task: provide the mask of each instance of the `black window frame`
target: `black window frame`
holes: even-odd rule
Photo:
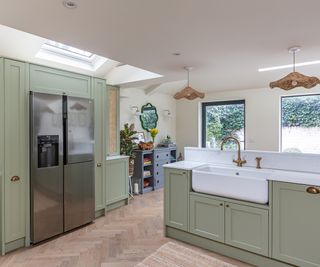
[[[217,101],[205,102],[201,103],[201,117],[202,115],[201,122],[202,122],[201,129],[201,146],[204,148],[206,148],[206,107],[210,106],[225,105],[243,104],[244,106],[244,150],[246,147],[246,103],[245,99],[241,99],[239,100],[233,100],[221,101]]]
[[[285,153],[287,152],[283,152],[282,146],[283,144],[283,137],[282,124],[283,118],[282,114],[283,102],[282,100],[285,98],[301,97],[308,96],[320,96],[320,93],[313,93],[309,94],[305,94],[289,95],[282,95],[280,98],[280,137],[279,152],[281,153]],[[300,153],[303,154],[303,153],[304,152]]]

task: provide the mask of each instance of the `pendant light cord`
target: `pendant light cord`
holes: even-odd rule
[[[296,51],[294,51],[293,54],[293,72],[295,72],[295,66],[296,58],[295,60]]]
[[[187,73],[188,83],[188,88],[189,86],[189,69],[187,69]]]

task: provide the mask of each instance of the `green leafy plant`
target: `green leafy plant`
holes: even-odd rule
[[[122,155],[126,155],[132,158],[134,157],[133,152],[133,151],[137,146],[135,142],[133,141],[138,139],[135,135],[137,132],[133,129],[135,128],[134,124],[129,125],[127,122],[125,125],[124,123],[124,127],[120,132],[120,154]]]
[[[320,127],[320,95],[311,95],[309,96],[287,97],[283,98],[282,103],[282,127],[302,127],[306,128],[315,127]]]
[[[225,137],[229,136],[233,136],[238,139],[241,137],[237,135],[244,129],[244,105],[240,104],[236,104],[232,105],[222,105],[212,106],[206,110],[207,132],[207,140],[210,140],[211,143],[213,139],[219,145]],[[231,142],[226,145],[226,148],[231,149],[236,147],[234,143]]]

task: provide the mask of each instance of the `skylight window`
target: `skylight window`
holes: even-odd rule
[[[72,54],[76,56],[81,56],[87,58],[89,58],[93,56],[94,54],[90,52],[86,51],[70,46],[50,40],[45,43],[46,46],[51,46],[51,48],[61,52],[64,53]],[[49,48],[50,50],[50,47]]]
[[[37,54],[36,57],[48,60],[75,67],[85,69],[91,71],[95,71],[104,64],[107,60],[107,58],[102,57],[87,51],[83,50],[54,41],[49,40],[43,44],[41,48]]]

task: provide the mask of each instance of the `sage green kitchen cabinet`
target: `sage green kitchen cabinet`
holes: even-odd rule
[[[320,194],[312,194],[307,192],[307,189],[311,187],[306,185],[284,183],[282,182],[274,182],[273,187],[273,237],[272,256],[277,259],[286,262],[299,266],[312,267],[320,267]]]
[[[224,242],[224,203],[225,202],[209,198],[190,195],[190,232],[216,241]]]
[[[38,65],[30,64],[30,90],[35,92],[39,92],[55,94],[65,94],[69,96],[74,96],[78,97],[91,98],[91,77],[75,73],[57,69]]]
[[[189,217],[189,202],[190,180],[190,175],[191,175],[189,171],[181,170],[177,169],[165,168],[165,180],[164,184],[165,188],[165,224],[167,225],[181,230],[188,231],[189,227],[188,225]]]
[[[4,208],[4,242],[10,247],[14,247],[13,243],[24,244],[24,240],[26,236],[26,232],[27,224],[26,219],[27,197],[26,199],[27,185],[29,184],[28,157],[28,137],[29,133],[28,120],[28,100],[26,87],[27,71],[26,64],[22,62],[6,59],[4,61],[4,119],[3,123],[4,129],[4,169],[2,186],[4,186],[3,194]]]
[[[105,199],[106,191],[106,183],[105,179],[106,175],[106,166],[105,162],[106,154],[106,137],[105,139],[106,131],[106,81],[103,79],[93,78],[93,85],[92,96],[94,100],[94,115],[95,121],[94,125],[95,145],[95,212],[101,211],[99,215],[95,215],[98,216],[104,214],[106,198]]]
[[[268,240],[269,238],[268,221],[269,219],[268,214],[269,210],[242,205],[226,202],[225,205],[225,243],[230,245],[236,247],[267,256],[268,256],[268,252],[269,244]]]
[[[4,108],[4,59],[0,57],[0,253],[3,254],[4,250],[4,241],[3,243],[4,235],[4,224],[3,220],[4,216],[4,181],[3,177],[4,173],[3,174],[4,168],[4,157],[5,159],[4,150],[4,113],[5,115]]]
[[[128,164],[128,158],[120,158],[118,159],[106,160],[106,204],[109,205],[116,202],[123,200],[128,200]]]
[[[216,241],[220,242],[266,256],[268,256],[269,244],[269,222],[268,209],[258,208],[226,201],[227,199],[219,197],[208,196],[197,193],[190,193],[190,232],[197,235]]]

